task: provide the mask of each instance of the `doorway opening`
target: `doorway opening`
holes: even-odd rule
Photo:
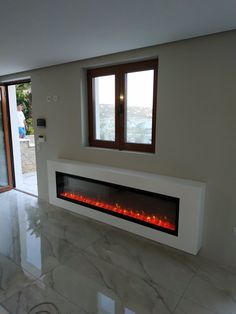
[[[15,179],[15,188],[23,192],[38,196],[37,176],[36,163],[35,145],[34,128],[32,116],[32,104],[31,81],[29,80],[20,82],[8,84],[7,88],[9,104],[10,119],[12,142],[13,159]]]

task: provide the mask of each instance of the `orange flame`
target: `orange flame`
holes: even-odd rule
[[[60,195],[69,199],[70,199],[100,208],[117,213],[143,221],[148,223],[152,225],[154,225],[171,230],[175,231],[176,230],[176,226],[172,223],[168,221],[166,216],[162,217],[158,217],[157,215],[146,215],[144,211],[140,211],[119,207],[121,206],[117,203],[114,205],[92,199],[81,195],[68,192],[61,192]]]

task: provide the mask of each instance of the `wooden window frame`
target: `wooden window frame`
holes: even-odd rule
[[[156,118],[157,96],[157,85],[158,63],[158,59],[150,60],[105,67],[87,70],[88,98],[89,141],[89,145],[94,147],[109,148],[124,150],[155,153]],[[129,73],[142,71],[146,70],[154,70],[153,87],[153,98],[152,121],[152,140],[151,144],[147,144],[129,143],[125,142],[125,112],[126,108],[125,103],[125,75]],[[107,141],[95,139],[95,127],[94,111],[95,101],[93,85],[93,80],[94,78],[109,75],[115,75],[115,141]],[[120,98],[122,94],[123,99]]]
[[[1,100],[2,120],[3,126],[4,138],[5,150],[6,158],[6,162],[8,181],[8,185],[4,187],[0,187],[0,193],[3,192],[11,190],[13,187],[13,161],[11,141],[10,127],[10,123],[8,107],[7,102],[7,96],[6,87],[3,85],[0,86]]]

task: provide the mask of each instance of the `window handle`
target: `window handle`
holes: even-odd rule
[[[120,117],[123,113],[123,106],[121,102],[118,107],[118,114]]]

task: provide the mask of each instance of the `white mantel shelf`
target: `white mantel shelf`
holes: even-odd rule
[[[76,213],[125,230],[144,237],[193,254],[197,254],[202,245],[202,237],[205,189],[205,183],[173,177],[129,170],[98,165],[62,159],[50,160],[47,162],[48,168],[49,200],[51,204],[61,207]],[[121,185],[170,196],[179,198],[180,202],[179,209],[179,227],[178,236],[176,236],[117,217],[77,204],[58,198],[56,190],[56,172],[77,175],[83,177]]]

